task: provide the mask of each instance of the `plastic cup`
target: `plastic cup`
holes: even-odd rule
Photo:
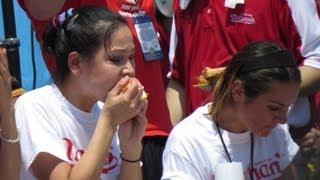
[[[234,162],[232,163],[226,163],[218,164],[215,171],[215,180],[244,180],[244,174],[242,164],[241,162]]]

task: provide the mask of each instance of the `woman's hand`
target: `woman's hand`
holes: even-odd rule
[[[122,78],[108,94],[103,107],[101,115],[107,117],[111,122],[113,127],[115,127],[130,119],[137,116],[146,106],[146,102],[141,100],[141,98],[143,91],[143,87],[138,80],[134,78],[130,78],[127,76]],[[123,92],[123,88],[128,84],[130,84],[127,90]]]
[[[312,128],[304,137],[299,140],[298,139],[298,144],[299,144],[302,150],[315,149],[320,149],[320,130],[316,129],[317,128]]]
[[[9,70],[8,64],[7,55],[6,49],[2,48],[0,48],[0,114],[6,113],[8,112],[10,108],[12,103],[11,92],[11,76]]]
[[[121,124],[118,131],[120,142],[120,146],[123,157],[130,160],[134,160],[138,159],[141,155],[142,148],[141,141],[143,137],[147,124],[146,112],[147,108],[147,101],[145,100],[141,103],[143,103],[144,107],[138,115],[132,119]]]

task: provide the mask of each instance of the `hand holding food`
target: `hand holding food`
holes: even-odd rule
[[[222,73],[224,72],[225,68],[225,67],[216,68],[212,68],[206,67],[199,77],[198,78],[198,84],[197,84],[193,86],[198,87],[205,90],[211,90],[211,84],[216,82],[216,81],[221,74]]]

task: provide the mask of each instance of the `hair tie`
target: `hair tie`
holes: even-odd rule
[[[72,12],[74,9],[75,8],[71,8],[69,9],[66,11],[65,11],[58,15],[53,18],[52,21],[53,26],[56,28],[59,26],[61,26],[66,19],[68,17],[72,16]]]

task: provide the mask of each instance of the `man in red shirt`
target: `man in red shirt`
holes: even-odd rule
[[[143,85],[148,95],[149,106],[147,112],[148,123],[143,142],[142,163],[143,161],[143,173],[144,179],[160,179],[162,172],[162,165],[161,158],[165,143],[172,126],[170,118],[165,95],[165,91],[167,84],[167,80],[166,76],[169,70],[168,49],[168,35],[164,27],[156,16],[156,8],[153,1],[143,0],[138,1],[132,0],[119,0],[115,1],[99,0],[54,0],[50,1],[34,0],[19,0],[20,4],[30,18],[38,40],[42,45],[42,35],[45,29],[47,22],[51,20],[53,17],[70,8],[75,8],[86,5],[95,5],[107,7],[113,11],[118,12],[126,18],[130,29],[134,37],[135,49],[136,76]],[[133,15],[139,12],[147,14],[150,18],[156,32],[156,38],[160,45],[163,56],[159,56],[150,60],[146,60],[144,52],[140,44],[139,36],[137,32],[136,25]],[[55,66],[55,59],[44,51],[42,51],[47,66],[50,72],[54,74]]]
[[[174,22],[172,38],[176,40],[171,42],[170,50],[174,55],[172,75],[172,80],[169,84],[167,93],[170,98],[170,103],[182,102],[183,113],[188,115],[210,98],[208,93],[194,86],[197,82],[198,78],[205,67],[217,68],[225,66],[233,55],[243,46],[251,42],[266,40],[274,41],[282,46],[293,50],[301,70],[303,82],[301,88],[301,95],[305,96],[313,94],[317,88],[320,80],[320,21],[317,12],[316,5],[314,0],[297,1],[291,0],[262,0],[258,1],[252,0],[196,0],[174,0]],[[305,108],[303,112],[308,110],[309,114],[300,114],[299,119],[309,120],[310,110]],[[299,103],[310,104],[306,99],[299,99]],[[181,98],[181,93],[185,93],[183,98]],[[177,91],[183,91],[178,94]],[[308,107],[303,105],[304,108]]]

